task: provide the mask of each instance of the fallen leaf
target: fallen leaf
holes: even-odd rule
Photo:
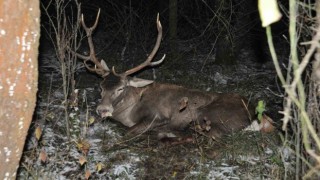
[[[172,175],[173,178],[175,178],[177,174],[177,172],[175,170]]]
[[[87,161],[86,157],[82,156],[79,158],[79,162],[81,166],[87,162]]]
[[[275,129],[274,122],[271,118],[264,114],[262,117],[261,122],[259,126],[260,126],[260,131],[265,133],[269,133],[274,131]]]
[[[198,131],[202,131],[204,129],[198,124],[194,126],[195,130]]]
[[[90,178],[91,174],[90,170],[86,170],[85,175],[85,179],[88,180]]]
[[[92,115],[89,119],[89,125],[92,125],[95,121],[95,119]]]
[[[96,166],[97,173],[98,172],[100,172],[104,166],[104,164],[100,162],[98,162]]]
[[[83,139],[80,140],[76,143],[78,150],[82,152],[82,153],[86,155],[88,152],[91,146],[89,142],[87,140]]]
[[[79,89],[73,89],[75,90],[71,93],[70,100],[70,106],[73,107],[77,107],[78,105],[78,97]]]
[[[35,135],[37,140],[39,141],[40,137],[41,139],[42,131],[40,126],[37,126],[36,130],[35,131]]]
[[[49,112],[51,113],[46,114],[46,120],[49,121],[53,120],[55,118],[55,114],[53,112]]]
[[[42,163],[46,163],[47,161],[47,152],[46,154],[45,150],[42,149],[39,155],[39,158]]]

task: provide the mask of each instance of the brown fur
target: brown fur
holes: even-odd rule
[[[126,126],[130,127],[128,133],[132,135],[136,135],[150,130],[154,130],[160,133],[173,133],[184,129],[193,124],[196,131],[209,137],[218,138],[223,135],[238,131],[249,125],[253,110],[251,106],[247,107],[248,101],[239,95],[235,94],[230,94],[208,93],[197,90],[192,90],[176,85],[153,83],[143,87],[137,87],[125,86],[122,94],[116,99],[117,103],[111,102],[109,96],[118,88],[115,86],[123,86],[123,83],[130,81],[130,77],[122,77],[121,83],[114,83],[114,87],[102,88],[104,92],[102,102],[97,108],[101,110],[106,102],[113,104],[114,111],[113,118]],[[105,80],[101,85],[108,86]],[[105,99],[109,99],[107,102]]]

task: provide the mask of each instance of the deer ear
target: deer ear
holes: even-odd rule
[[[144,87],[148,85],[153,83],[155,81],[149,80],[147,80],[139,78],[133,78],[129,80],[128,85],[134,87]]]
[[[104,70],[106,70],[108,73],[110,70],[107,65],[105,61],[103,60],[101,60],[101,64]]]

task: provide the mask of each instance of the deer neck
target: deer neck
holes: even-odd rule
[[[113,112],[113,116],[115,119],[116,120],[120,122],[124,125],[128,127],[130,127],[134,125],[135,123],[129,118],[131,117],[130,114],[133,108],[140,100],[142,96],[144,91],[147,90],[148,87],[138,88],[133,87],[129,87],[123,92],[124,94],[115,102],[113,106],[114,106],[115,111]]]

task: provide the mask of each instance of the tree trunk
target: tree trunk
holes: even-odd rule
[[[5,0],[7,1],[0,1],[0,89],[0,165],[0,179],[15,179],[16,173],[23,150],[24,144],[35,106],[36,99],[38,72],[38,61],[37,61],[40,30],[40,16],[39,1]]]

